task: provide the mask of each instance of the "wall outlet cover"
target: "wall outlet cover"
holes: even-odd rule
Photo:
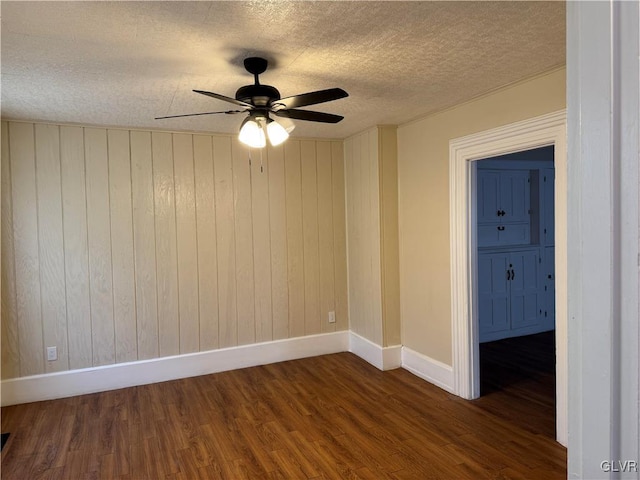
[[[50,361],[56,361],[57,359],[57,347],[55,346],[51,346],[53,347],[47,347],[47,360]]]

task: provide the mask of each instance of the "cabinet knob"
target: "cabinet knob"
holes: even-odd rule
[[[502,231],[506,230],[505,229],[505,227],[503,226],[499,226],[498,225],[497,230]]]

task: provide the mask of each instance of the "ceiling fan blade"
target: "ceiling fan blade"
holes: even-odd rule
[[[247,110],[231,110],[229,111],[222,111],[208,112],[188,114],[174,115],[158,117],[155,117],[155,120],[162,119],[175,118],[184,117],[197,116],[217,114],[231,114],[242,113]]]
[[[284,108],[289,109],[312,105],[331,101],[343,98],[348,97],[348,93],[342,89],[338,88],[332,88],[330,89],[323,90],[297,95],[283,98],[273,102],[272,106],[278,108],[281,104]]]
[[[345,117],[338,115],[330,114],[322,112],[311,111],[292,109],[285,109],[281,110],[273,111],[274,114],[278,116],[300,120],[328,123],[338,123]]]
[[[215,93],[206,91],[198,90],[193,90],[193,92],[212,97],[221,100],[241,106],[253,108],[253,105],[236,99]]]

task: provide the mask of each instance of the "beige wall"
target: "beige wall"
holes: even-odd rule
[[[399,284],[398,279],[397,161],[396,126],[379,126],[345,140],[345,177],[347,204],[347,221],[350,327],[352,331],[383,347],[400,344]]]
[[[290,140],[284,146],[253,153],[253,162],[234,137],[2,122],[2,379],[187,353],[332,331],[348,329],[343,144],[339,141]],[[57,345],[59,360],[46,362],[45,347]],[[337,324],[328,324],[327,317],[330,310],[336,310]]]
[[[561,69],[509,87],[453,108],[398,127],[398,172],[400,251],[400,287],[402,330],[402,343],[409,348],[451,366],[451,323],[449,209],[449,140],[565,108],[565,69]]]

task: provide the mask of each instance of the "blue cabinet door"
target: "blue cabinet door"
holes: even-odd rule
[[[478,257],[478,296],[479,318],[479,337],[481,342],[487,341],[487,336],[497,332],[509,330],[509,293],[507,276],[508,254],[498,253],[500,254],[483,254]]]
[[[499,209],[505,212],[501,221],[505,223],[509,223],[528,222],[530,217],[530,172],[527,170],[506,170],[500,172],[499,189]]]
[[[511,318],[511,330],[527,327],[532,327],[541,323],[543,319],[541,308],[544,302],[543,293],[539,285],[540,273],[540,260],[539,249],[519,252],[512,252],[509,257],[509,267],[511,271],[511,278],[509,282],[511,306],[510,312]]]
[[[478,223],[485,223],[498,222],[502,217],[498,215],[499,209],[499,188],[500,172],[492,170],[478,170],[477,177],[477,217]]]
[[[542,213],[541,217],[542,221],[541,230],[541,239],[543,244],[548,245],[554,245],[554,237],[555,233],[554,228],[554,169],[543,169],[540,171],[541,181],[541,209]]]
[[[554,246],[544,247],[544,256],[542,264],[542,282],[544,293],[544,303],[543,308],[544,322],[550,327],[555,326],[555,263]]]

